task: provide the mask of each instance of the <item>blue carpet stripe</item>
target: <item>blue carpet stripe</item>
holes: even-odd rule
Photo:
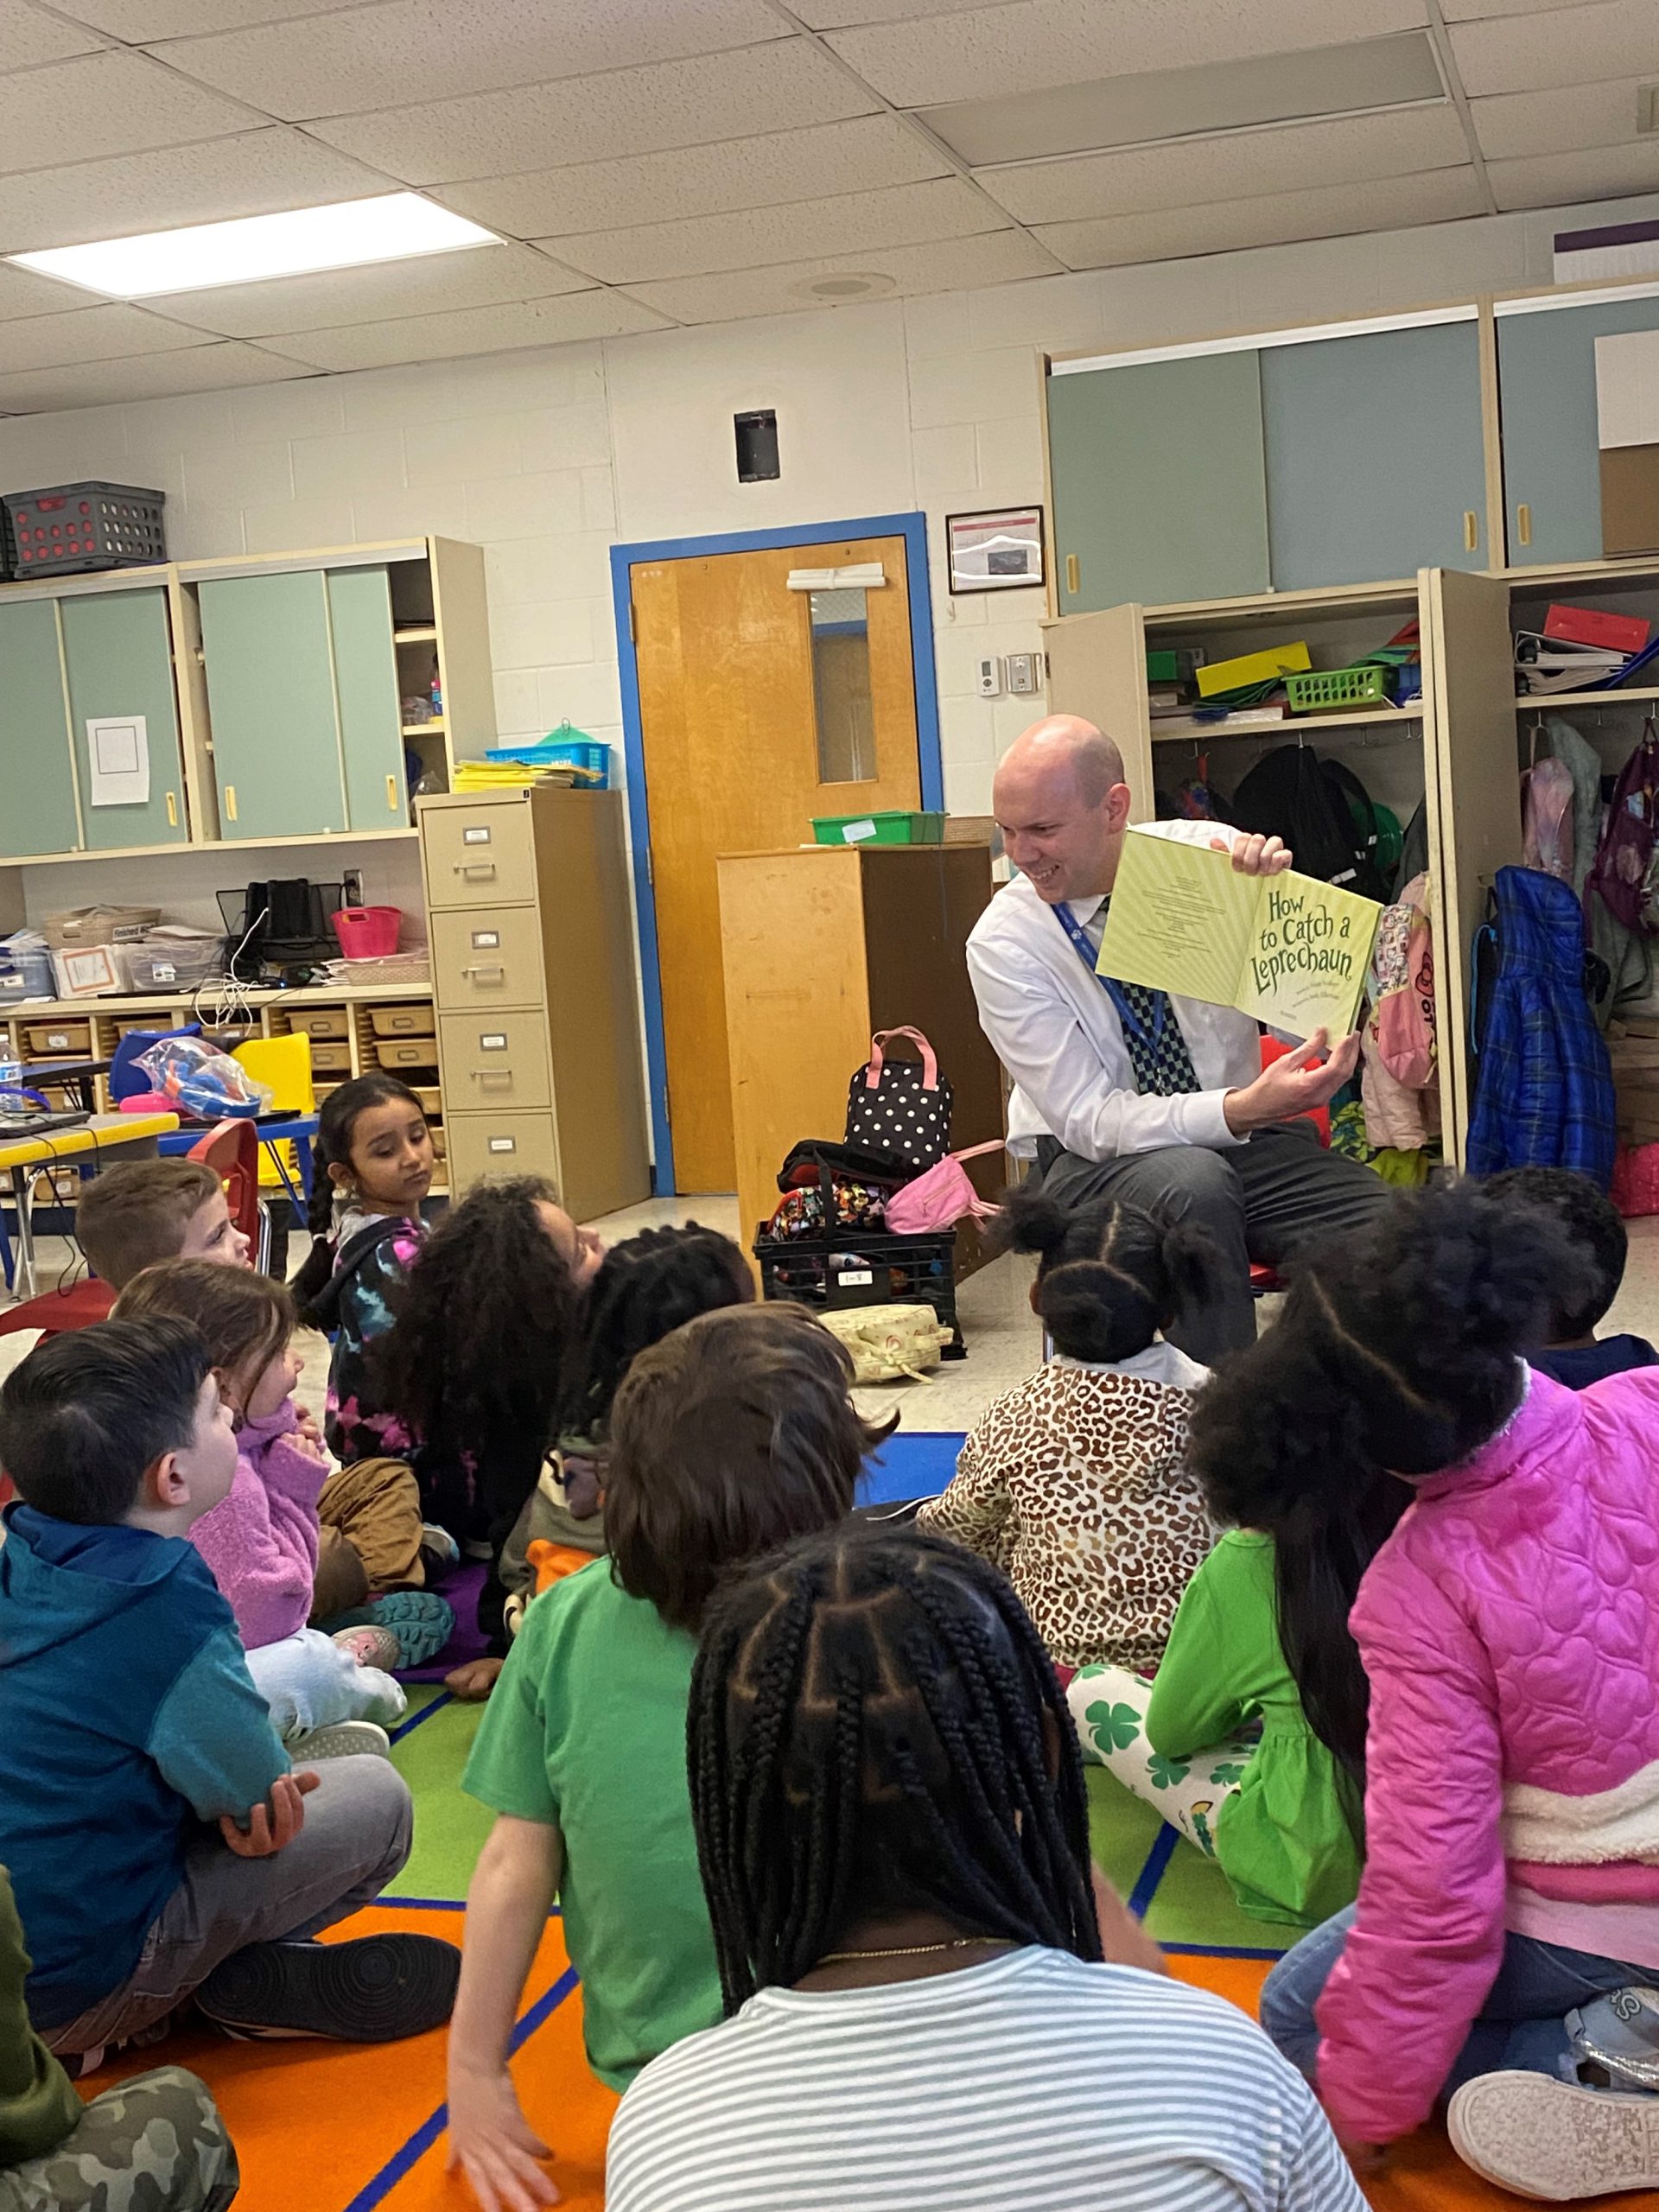
[[[1128,1911],[1138,1919],[1144,1918],[1179,1840],[1179,1831],[1166,1822],[1160,1827],[1127,1902]]]
[[[399,1742],[437,1712],[454,1701],[451,1693],[445,1689],[427,1704],[390,1732],[390,1741],[393,1744]]]
[[[442,2136],[448,2123],[447,2101],[439,2106],[345,2208],[343,2212],[372,2212]],[[569,1967],[516,2024],[509,2046],[509,2056],[513,2056],[576,1986],[578,1979],[574,1967]]]
[[[1163,1942],[1158,1948],[1166,1955],[1186,1957],[1277,1961],[1287,1954],[1281,1948],[1218,1946]]]

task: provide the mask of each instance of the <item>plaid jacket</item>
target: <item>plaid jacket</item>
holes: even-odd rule
[[[1585,939],[1583,914],[1570,887],[1538,870],[1507,866],[1497,872],[1493,898],[1498,964],[1484,1014],[1468,1147],[1468,1169],[1478,1175],[1529,1164],[1580,1170],[1605,1190],[1611,1179],[1616,1144],[1616,1108],[1609,1057],[1584,988]]]

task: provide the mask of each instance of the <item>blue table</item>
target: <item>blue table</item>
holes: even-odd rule
[[[318,1131],[319,1117],[315,1111],[307,1114],[281,1114],[257,1118],[253,1123],[260,1142],[269,1154],[299,1222],[304,1224],[313,1180],[312,1145]],[[158,1148],[163,1156],[187,1154],[206,1133],[207,1124],[161,1139]],[[280,1148],[286,1141],[294,1144],[299,1178],[298,1191]]]

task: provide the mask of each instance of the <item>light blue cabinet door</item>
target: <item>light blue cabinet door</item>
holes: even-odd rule
[[[1097,611],[1128,601],[1154,604],[1255,594],[1269,583],[1258,356],[1247,351],[1049,376],[1047,390],[1058,606],[1062,613]]]
[[[347,829],[326,575],[315,570],[204,581],[199,596],[222,835],[227,840],[257,840]]]
[[[159,586],[62,598],[60,611],[75,753],[79,770],[86,846],[90,850],[187,842],[188,824],[167,594]],[[88,721],[142,719],[148,753],[149,784],[147,798],[100,805],[93,779]]]
[[[65,852],[81,847],[55,602],[41,599],[0,604],[0,854],[7,856]]]
[[[335,684],[349,824],[354,830],[408,827],[409,817],[397,674],[388,576],[383,567],[332,570],[327,579]]]
[[[1499,316],[1497,330],[1510,563],[1516,566],[1597,560],[1603,556],[1595,369],[1595,339],[1627,331],[1659,328],[1659,298]]]
[[[1486,543],[1484,454],[1478,325],[1471,321],[1264,349],[1260,359],[1273,588],[1287,590],[1412,577],[1421,566],[1480,569],[1496,557]],[[1475,545],[1465,543],[1465,515],[1474,516]]]

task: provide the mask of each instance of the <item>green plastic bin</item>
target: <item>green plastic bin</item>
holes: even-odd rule
[[[814,841],[820,845],[863,844],[893,845],[937,845],[942,843],[945,815],[942,812],[880,811],[832,817],[813,817]]]
[[[1344,711],[1370,705],[1389,706],[1388,670],[1376,664],[1363,664],[1341,670],[1288,674],[1283,681],[1292,715]]]

